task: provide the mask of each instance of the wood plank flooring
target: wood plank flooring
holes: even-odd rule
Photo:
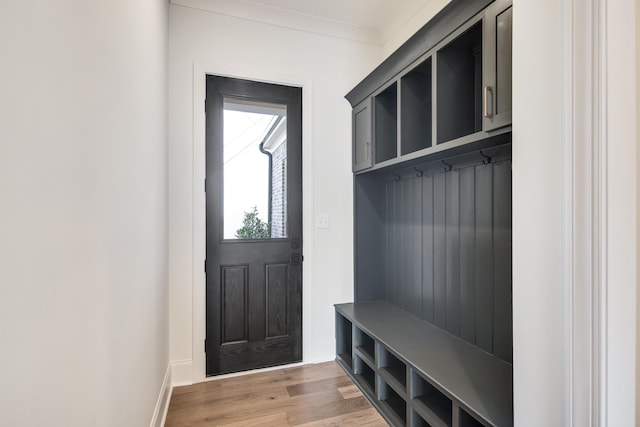
[[[301,426],[305,427],[338,426],[362,426],[383,427],[387,424],[335,362],[320,363],[210,381],[182,387],[178,387],[173,390],[165,427],[206,426],[249,427],[254,426]]]

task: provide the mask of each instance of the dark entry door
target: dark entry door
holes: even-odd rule
[[[206,76],[206,204],[207,208],[206,241],[206,364],[207,376],[301,361],[302,350],[302,139],[301,88],[291,87],[216,76]]]

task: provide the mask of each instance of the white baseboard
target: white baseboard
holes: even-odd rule
[[[160,427],[164,426],[170,400],[172,389],[172,371],[170,363],[166,369],[164,378],[158,397],[155,408],[150,425],[150,427]]]
[[[190,359],[186,359],[184,360],[179,360],[170,362],[171,372],[171,378],[173,387],[193,384],[193,361]]]

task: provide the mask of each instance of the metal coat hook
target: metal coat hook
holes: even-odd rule
[[[392,173],[393,176],[395,181],[400,181],[401,179],[402,178],[398,175],[394,173]]]
[[[424,173],[423,171],[418,169],[418,168],[414,166],[413,168],[416,172],[416,176],[418,177],[422,177]]]
[[[448,172],[452,170],[453,166],[453,165],[447,163],[443,160],[442,159],[442,163],[445,167],[445,172]]]
[[[484,154],[480,150],[480,155],[485,159],[481,162],[486,165],[487,165],[491,163],[492,159],[491,157]]]

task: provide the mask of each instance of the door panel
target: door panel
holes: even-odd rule
[[[207,376],[301,361],[301,352],[302,226],[301,203],[302,197],[301,174],[301,89],[290,87],[207,75],[206,119],[207,123],[207,250],[206,268],[207,294],[206,344]],[[228,132],[231,125],[226,115],[230,110],[247,113],[249,124],[263,126],[260,130]],[[244,211],[244,223],[229,217],[229,211]],[[246,195],[263,187],[257,198],[256,208],[251,207],[252,198]],[[242,156],[250,163],[237,163]],[[249,204],[242,205],[243,197]],[[252,131],[255,135],[245,139]]]

